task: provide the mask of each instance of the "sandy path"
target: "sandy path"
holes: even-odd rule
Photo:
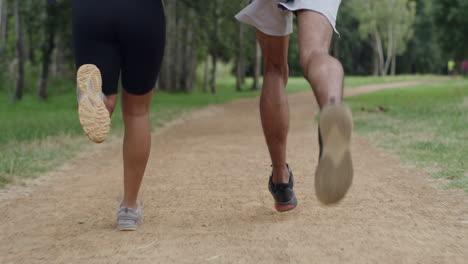
[[[77,158],[31,189],[28,196],[3,194],[0,205],[0,263],[272,263],[462,263],[468,259],[468,198],[463,192],[440,190],[421,170],[403,167],[397,159],[382,152],[358,136],[354,136],[353,147],[355,170],[355,181],[346,199],[338,206],[322,207],[314,196],[313,174],[317,158],[317,130],[313,115],[317,110],[313,96],[311,92],[290,96],[291,120],[288,160],[295,174],[299,207],[292,212],[281,214],[274,212],[272,199],[266,187],[270,166],[260,125],[256,99],[241,100],[199,111],[153,136],[153,150],[142,190],[145,214],[144,223],[137,232],[118,232],[115,228],[115,212],[122,183],[120,144],[116,142],[95,146],[90,154]],[[378,89],[373,86],[352,93]]]

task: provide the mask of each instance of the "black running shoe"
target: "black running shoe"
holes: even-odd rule
[[[293,174],[288,165],[287,168],[290,174],[289,183],[280,183],[276,184],[272,182],[273,173],[270,177],[268,186],[271,193],[275,201],[275,209],[279,212],[283,212],[293,210],[297,205],[297,200],[293,189],[294,185],[294,179]]]

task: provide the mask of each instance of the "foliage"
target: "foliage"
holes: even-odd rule
[[[416,0],[416,18],[414,26],[414,33],[412,38],[408,42],[406,51],[402,55],[398,57],[399,65],[397,73],[411,72],[414,73],[423,73],[427,72],[438,73],[446,73],[445,69],[448,58],[442,50],[436,37],[436,33],[433,29],[437,27],[432,16],[432,4],[433,0]]]
[[[401,54],[405,51],[407,42],[412,36],[412,28],[415,17],[415,10],[416,4],[414,1],[402,0],[353,0],[351,6],[351,12],[359,22],[359,32],[362,39],[372,39],[372,47],[374,51],[376,69],[380,75],[387,75],[391,62],[395,68],[395,56]],[[384,56],[384,50],[386,50],[386,54]]]
[[[461,0],[348,0],[342,2],[337,19],[337,26],[341,36],[335,35],[331,51],[343,64],[347,75],[366,75],[374,73],[377,65],[381,74],[387,73],[393,69],[395,73],[442,73],[451,53],[458,61],[466,51],[466,34],[461,29],[467,27],[466,23],[467,1]],[[163,66],[159,81],[159,89],[171,92],[192,92],[198,88],[211,86],[211,91],[216,91],[218,61],[232,65],[232,73],[237,73],[242,86],[244,75],[253,76],[255,59],[255,35],[252,26],[245,26],[240,31],[240,23],[234,19],[234,15],[248,4],[248,0],[237,1],[223,0],[163,0],[166,8],[167,32],[167,44]],[[36,93],[42,83],[49,77],[44,71],[50,72],[50,78],[63,76],[73,80],[75,71],[73,53],[73,44],[71,27],[72,0],[59,0],[55,10],[46,8],[47,0],[21,1],[20,11],[24,28],[23,32],[25,69],[25,93]],[[15,53],[16,38],[13,0],[0,0],[0,91],[14,92],[12,84],[17,77],[18,62]],[[290,75],[301,76],[302,72],[299,62],[299,51],[297,43],[297,25],[295,25],[295,32],[291,37],[289,56]],[[378,29],[381,45],[376,41],[374,28]],[[205,65],[209,65],[206,72],[197,70]],[[36,74],[45,80],[38,81]],[[49,41],[52,35],[53,39],[52,47]],[[50,65],[45,63],[49,57]]]
[[[464,0],[433,0],[433,11],[437,33],[441,44],[447,52],[459,58],[468,58],[468,35],[466,29],[468,29],[468,1]]]

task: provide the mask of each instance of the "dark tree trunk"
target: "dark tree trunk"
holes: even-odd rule
[[[393,54],[391,64],[391,74],[392,76],[396,75],[396,56],[397,55]]]
[[[19,100],[23,97],[24,85],[24,52],[22,28],[20,6],[20,0],[15,0],[14,3],[15,20],[16,34],[16,55],[18,63],[17,74],[16,86],[13,98],[15,101]]]
[[[205,56],[204,71],[204,79],[203,88],[203,92],[206,93],[208,92],[209,80],[209,56],[208,52]]]
[[[374,54],[373,63],[373,76],[378,76],[379,74],[379,61],[377,52],[372,53]]]
[[[182,73],[184,69],[184,61],[183,63],[185,48],[184,50],[186,37],[185,26],[186,22],[185,9],[181,9],[183,10],[176,13],[178,18],[176,24],[175,37],[174,42],[175,52],[172,58],[174,62],[172,69],[172,83],[171,88],[172,86],[172,92],[176,92],[181,91],[181,89],[184,85],[184,81],[182,77]]]
[[[44,42],[42,46],[42,57],[41,61],[42,65],[39,85],[38,94],[39,99],[44,100],[47,98],[47,90],[49,77],[51,57],[55,46],[56,24],[56,17],[57,13],[54,5],[47,5],[46,14],[46,21],[44,29]],[[48,1],[46,0],[46,5]]]
[[[219,48],[218,45],[219,45],[220,19],[219,10],[220,6],[219,4],[219,0],[214,0],[214,8],[215,18],[214,22],[215,24],[214,33],[213,46],[211,50],[212,62],[211,77],[211,81],[210,85],[211,93],[215,94],[216,92],[216,87],[217,75],[216,77],[217,69],[217,64]]]
[[[4,55],[5,53],[7,34],[8,14],[8,1],[6,0],[0,0],[0,57]]]
[[[215,94],[216,92],[216,85],[217,77],[216,79],[217,65],[217,51],[214,51],[212,55],[212,64],[210,86],[211,93]]]
[[[66,48],[62,38],[60,38],[56,35],[58,34],[57,28],[55,28],[54,47],[52,54],[50,69],[51,74],[56,75],[62,76],[66,74],[67,74],[67,67]]]
[[[35,65],[36,64],[36,60],[34,52],[33,28],[32,30],[31,27],[26,26],[27,44],[27,54],[28,58],[27,59],[29,60],[31,64]],[[31,21],[27,22],[30,23],[31,23]]]
[[[254,74],[254,81],[252,89],[254,90],[258,90],[260,86],[260,82],[261,66],[261,57],[262,59],[261,49],[258,41],[256,41],[255,55]]]
[[[186,72],[185,82],[185,86],[183,88],[185,92],[191,92],[195,86],[196,74],[197,61],[198,55],[197,53],[198,49],[198,43],[196,37],[195,39],[196,33],[196,29],[192,22],[196,17],[196,15],[192,9],[188,10],[187,23],[187,42],[185,54],[185,60],[184,65],[186,65],[186,68],[184,72]]]
[[[159,82],[159,88],[164,91],[173,91],[173,86],[172,88],[174,78],[173,73],[174,66],[176,62],[174,61],[176,32],[177,23],[176,8],[177,4],[177,0],[165,0],[166,22],[167,27],[166,34],[166,40],[165,53],[162,67]]]
[[[236,91],[240,91],[242,90],[242,86],[244,82],[245,71],[244,68],[245,61],[244,48],[244,27],[242,23],[239,23],[239,36],[237,45],[238,53],[238,54],[236,62]]]

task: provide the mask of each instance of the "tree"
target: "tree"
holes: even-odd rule
[[[372,47],[374,51],[375,61],[375,67],[380,75],[387,75],[391,64],[393,64],[393,70],[396,66],[396,55],[403,53],[405,50],[407,41],[411,38],[413,32],[412,28],[414,21],[416,4],[414,1],[402,0],[354,0],[351,8],[352,12],[359,22],[359,31],[363,40],[371,38]]]
[[[260,87],[260,79],[261,71],[262,57],[261,48],[259,43],[257,39],[256,41],[255,57],[254,70],[254,81],[252,89],[254,90],[258,90]]]
[[[438,27],[436,29],[439,41],[444,49],[453,56],[462,57],[468,57],[468,35],[466,31],[468,27],[468,1],[464,0],[433,0],[433,10],[435,23]]]
[[[416,0],[416,17],[414,25],[414,33],[412,37],[408,42],[406,51],[399,56],[398,57],[399,62],[396,71],[399,73],[440,73],[444,72],[446,62],[446,58],[438,41],[436,32],[437,26],[434,22],[432,0]]]
[[[39,83],[38,94],[38,99],[45,100],[47,97],[47,90],[50,68],[51,56],[55,46],[55,39],[57,28],[57,14],[58,14],[56,5],[47,5],[48,0],[45,0],[46,4],[46,16],[44,28],[44,40],[42,45],[41,74]]]
[[[21,18],[20,5],[20,0],[15,0],[14,3],[15,20],[16,34],[16,58],[18,63],[17,72],[16,86],[13,98],[15,101],[19,100],[23,97],[24,87],[24,54],[23,35],[22,31],[23,31]]]
[[[8,1],[6,0],[0,0],[0,56],[4,54],[6,45],[7,32],[8,14]]]
[[[237,45],[236,69],[236,91],[240,92],[242,89],[242,85],[244,84],[245,76],[245,61],[244,46],[245,28],[244,24],[240,23],[239,24],[239,33]]]

